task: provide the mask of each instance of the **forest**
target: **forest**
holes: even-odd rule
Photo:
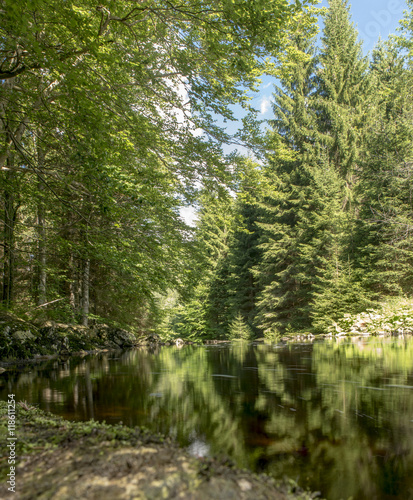
[[[121,2],[84,0],[0,0],[0,199],[1,309],[17,315],[87,325],[93,321],[124,326],[138,333],[151,332],[193,340],[272,337],[291,332],[321,333],[345,314],[357,314],[386,301],[411,298],[413,283],[413,126],[412,122],[413,0],[409,0],[398,34],[380,42],[366,57],[346,0],[330,0],[328,8],[317,8],[317,1],[255,0],[126,0]],[[250,100],[264,73],[277,80],[273,95],[273,119],[261,124]],[[235,121],[234,106],[244,109],[242,124],[235,136],[227,131],[226,124]],[[197,221],[193,228],[180,215],[181,208],[195,206]],[[237,145],[250,153],[237,153]]]

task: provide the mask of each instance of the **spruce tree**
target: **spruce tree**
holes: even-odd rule
[[[362,54],[361,42],[358,41],[358,34],[350,18],[350,11],[347,0],[330,0],[324,19],[324,26],[317,78],[317,96],[316,103],[319,137],[329,169],[334,172],[339,186],[339,194],[340,206],[336,206],[334,216],[337,222],[335,240],[328,255],[319,268],[319,277],[314,287],[315,291],[311,307],[311,314],[315,331],[321,331],[331,320],[336,319],[344,313],[357,312],[371,305],[371,295],[364,285],[364,275],[357,263],[357,244],[356,229],[359,223],[361,198],[358,186],[362,173],[361,159],[365,148],[366,124],[372,111],[370,105],[372,84],[367,71],[368,61]]]
[[[249,340],[252,338],[253,334],[252,330],[248,324],[244,321],[242,316],[240,312],[239,312],[234,319],[230,324],[229,329],[229,338],[232,340]]]
[[[256,223],[259,211],[257,200],[262,189],[263,174],[260,165],[249,158],[239,157],[236,166],[234,189],[237,195],[233,205],[233,222],[228,241],[226,256],[218,263],[214,277],[209,286],[208,306],[210,311],[209,315],[211,328],[222,334],[222,332],[229,333],[231,320],[239,314],[254,334],[254,319],[256,311],[256,299],[259,287],[259,283],[253,273],[253,268],[259,262],[261,255],[258,245],[261,232]]]
[[[250,327],[254,330],[254,320],[256,312],[256,302],[259,289],[259,283],[253,272],[254,267],[260,262],[261,256],[261,252],[258,246],[261,233],[260,229],[256,224],[260,211],[256,204],[238,201],[236,215],[238,222],[231,239],[229,247],[228,262],[227,299],[229,315],[234,316],[238,312]]]
[[[225,192],[220,193],[206,190],[201,195],[194,245],[197,249],[190,263],[188,285],[181,303],[177,306],[172,323],[172,329],[180,336],[194,339],[227,338],[229,317],[227,305],[228,246],[233,230],[233,208],[234,200]]]
[[[395,43],[379,43],[373,54],[370,70],[375,90],[373,104],[374,111],[369,122],[369,132],[366,138],[366,150],[362,160],[362,173],[360,185],[360,192],[363,197],[357,234],[358,238],[358,257],[359,265],[364,271],[366,285],[377,299],[389,294],[394,295],[411,292],[413,284],[412,268],[413,262],[412,206],[413,172],[411,160],[413,155],[412,94],[408,71],[404,65],[404,59]]]
[[[258,224],[264,234],[261,245],[264,257],[256,269],[262,288],[258,304],[257,324],[264,334],[279,332],[291,329],[298,330],[310,327],[310,304],[317,273],[317,263],[325,250],[326,238],[323,234],[328,228],[326,211],[331,198],[322,185],[325,174],[321,173],[324,163],[316,131],[316,115],[314,111],[314,86],[315,64],[313,40],[300,36],[294,40],[295,47],[302,52],[302,58],[296,62],[290,77],[282,80],[283,88],[276,88],[274,112],[276,118],[272,121],[271,148],[273,153],[269,158],[267,170],[268,182],[272,187],[260,206],[265,213]],[[336,192],[329,186],[330,192]]]
[[[348,0],[329,0],[329,8],[324,17],[324,26],[321,52],[319,58],[319,67],[317,73],[318,114],[319,120],[318,127],[330,164],[334,166],[344,183],[343,206],[351,205],[353,197],[353,189],[357,181],[359,157],[362,139],[363,123],[366,114],[365,104],[370,85],[367,73],[368,62],[366,58],[362,56],[362,43],[358,41],[358,33],[350,19]]]

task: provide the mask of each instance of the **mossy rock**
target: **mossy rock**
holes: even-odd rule
[[[2,315],[0,319],[0,360],[7,361],[19,359],[24,360],[46,355],[64,355],[104,348],[117,349],[124,349],[136,346],[137,342],[135,335],[125,330],[102,325],[89,327],[48,321],[38,328],[24,321],[9,315]]]
[[[13,339],[23,344],[28,341],[36,339],[37,337],[28,330],[24,331],[18,330],[12,334]]]
[[[40,329],[41,342],[44,347],[52,351],[56,352],[60,352],[65,350],[69,350],[69,342],[67,336],[67,332],[60,329],[54,324],[48,324]]]
[[[4,360],[11,359],[26,359],[35,355],[44,354],[40,342],[38,342],[39,334],[37,328],[24,321],[9,315],[2,315],[0,318],[0,359]]]
[[[90,350],[96,348],[96,342],[97,341],[93,342],[87,329],[86,331],[75,328],[71,330],[73,331],[68,332],[67,335],[69,349],[71,352],[75,352],[83,350]]]

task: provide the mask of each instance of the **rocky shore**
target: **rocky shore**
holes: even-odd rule
[[[39,325],[28,322],[12,316],[3,314],[0,318],[0,366],[6,366],[11,363],[46,359],[61,356],[111,350],[126,349],[139,346],[162,344],[160,337],[154,334],[139,337],[126,330],[102,324],[94,325],[87,327],[79,325],[67,324],[49,321]]]
[[[193,457],[168,438],[151,434],[142,428],[131,428],[121,425],[109,425],[95,421],[71,422],[31,406],[24,402],[18,402],[16,406],[16,442],[15,493],[10,493],[7,479],[10,469],[5,448],[0,463],[0,498],[12,498],[20,500],[30,500],[35,498],[59,500],[70,500],[74,498],[107,500],[124,499],[158,500],[163,499],[204,500],[282,500],[295,499],[310,500],[318,495],[301,491],[291,480],[280,483],[265,475],[257,475],[234,467],[228,460],[211,458],[205,459]],[[8,428],[7,402],[0,401],[0,439],[6,443]]]

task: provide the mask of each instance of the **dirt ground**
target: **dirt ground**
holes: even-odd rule
[[[38,499],[69,500],[76,499],[105,500],[128,499],[156,500],[166,499],[203,500],[265,500],[309,499],[317,496],[300,490],[291,482],[277,483],[267,476],[258,476],[235,467],[226,460],[193,458],[175,443],[158,435],[151,435],[148,431],[138,428],[132,429],[122,425],[109,425],[93,421],[85,422],[70,422],[54,415],[45,413],[24,403],[16,403],[16,454],[17,462],[15,478],[16,484],[15,493],[8,491],[7,475],[10,471],[7,448],[3,446],[0,467],[0,498],[21,500]],[[7,405],[3,400],[0,404],[0,438],[2,443],[7,443],[8,427]]]

